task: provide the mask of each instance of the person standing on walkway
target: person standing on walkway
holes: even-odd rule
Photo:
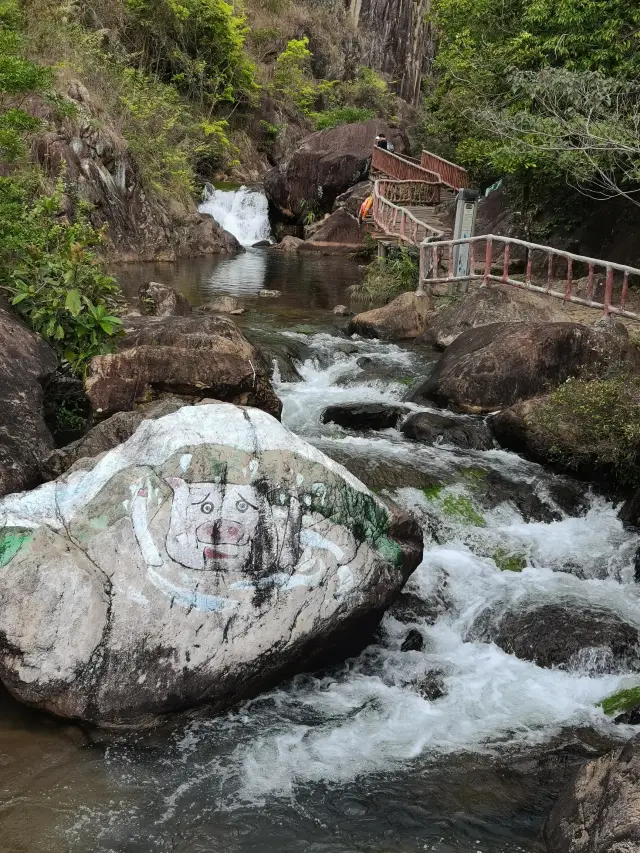
[[[384,134],[379,134],[376,138],[376,143],[375,141],[376,146],[388,151],[388,143],[386,138]]]

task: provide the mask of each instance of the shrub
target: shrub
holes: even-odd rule
[[[12,304],[30,326],[54,347],[61,358],[77,372],[81,372],[93,356],[109,350],[114,337],[122,332],[121,321],[111,313],[119,291],[115,280],[105,274],[95,251],[102,238],[82,217],[73,224],[60,214],[63,189],[60,181],[54,193],[32,199],[30,182],[13,177],[0,179],[0,281]]]
[[[301,39],[294,39],[288,42],[286,49],[277,57],[274,78],[274,87],[277,94],[286,101],[293,103],[306,116],[312,109],[317,97],[317,89],[311,73],[311,64],[312,54],[308,47],[309,39],[305,37]]]
[[[418,289],[418,260],[407,249],[402,248],[385,258],[376,258],[373,263],[368,266],[363,283],[351,287],[351,294],[356,299],[373,303],[384,304],[392,300],[402,293]]]
[[[533,426],[551,442],[551,456],[570,469],[579,470],[596,465],[600,468],[611,468],[614,479],[623,484],[635,484],[640,482],[640,376],[620,376],[615,378],[586,381],[572,378],[550,394],[548,401],[534,409]]]
[[[340,125],[352,123],[363,122],[376,117],[375,112],[371,109],[349,106],[335,107],[321,112],[313,113],[311,116],[315,124],[317,130],[322,130],[332,128]]]

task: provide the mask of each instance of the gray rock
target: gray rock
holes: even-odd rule
[[[201,310],[214,313],[232,314],[241,308],[239,300],[233,296],[222,295],[201,306]]]
[[[191,312],[191,307],[185,296],[169,286],[156,282],[150,282],[149,284],[141,286],[139,290],[139,305],[141,313],[145,315],[161,317],[172,316],[189,316]]]
[[[347,429],[360,430],[382,430],[397,427],[400,421],[407,411],[406,407],[383,404],[357,404],[336,405],[328,407],[323,411],[321,419],[323,423],[335,423]]]
[[[430,412],[420,412],[412,415],[401,425],[401,432],[408,438],[427,444],[434,444],[440,440],[447,444],[467,449],[488,450],[494,446],[491,430],[483,421],[466,418],[457,418]]]
[[[344,305],[337,305],[333,310],[333,314],[337,316],[348,316],[352,313],[348,307]]]
[[[393,341],[411,339],[421,336],[425,329],[426,319],[431,307],[430,301],[427,296],[418,296],[412,292],[402,294],[385,306],[360,313],[351,319],[348,328],[348,334],[356,334],[369,338],[376,338]]]
[[[640,734],[624,746],[586,765],[559,798],[544,828],[544,836],[549,853],[637,853],[640,849]]]
[[[57,361],[54,351],[22,322],[4,301],[0,299],[0,496],[34,487],[41,482],[38,462],[54,448],[54,441],[43,419],[43,385],[56,371]]]
[[[638,668],[640,635],[638,629],[624,621],[620,616],[604,608],[598,610],[575,604],[560,603],[508,610],[498,614],[492,606],[480,613],[468,634],[467,640],[493,642],[505,651],[521,659],[531,661],[542,667],[560,666],[571,669],[586,669],[590,656],[599,671],[615,671],[620,666]]]
[[[415,651],[422,651],[424,648],[424,639],[420,631],[411,628],[402,644],[401,649],[402,652]]]
[[[60,716],[113,728],[150,726],[172,712],[208,706],[216,713],[296,673],[335,662],[360,651],[368,643],[379,620],[422,558],[422,535],[416,523],[375,496],[343,468],[261,411],[222,404],[186,407],[157,421],[146,420],[126,443],[104,454],[94,467],[0,502],[0,565],[10,567],[0,574],[0,677],[14,698]]]

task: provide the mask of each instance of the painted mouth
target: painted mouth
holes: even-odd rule
[[[226,559],[230,557],[230,555],[214,549],[210,547],[206,547],[204,550],[204,555],[205,559],[209,560],[216,559]]]

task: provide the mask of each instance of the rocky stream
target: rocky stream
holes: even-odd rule
[[[496,447],[481,417],[459,415],[406,401],[440,356],[434,349],[346,336],[346,322],[330,311],[362,273],[346,259],[286,256],[258,249],[230,260],[205,259],[171,265],[128,267],[122,283],[132,291],[152,278],[169,281],[198,305],[224,294],[242,298],[248,312],[237,319],[245,335],[272,359],[274,387],[283,404],[283,425],[350,471],[379,496],[390,499],[419,521],[424,537],[424,558],[364,651],[342,664],[297,677],[216,717],[201,715],[145,733],[103,734],[26,710],[5,694],[0,711],[0,845],[6,853],[322,853],[531,853],[543,850],[542,827],[558,795],[585,760],[602,755],[635,734],[634,726],[614,724],[599,704],[617,691],[637,685],[640,599],[634,571],[640,536],[620,522],[617,505],[583,485]],[[407,437],[394,422],[371,425],[371,403],[404,413],[444,414],[456,426],[450,437],[430,445]],[[353,404],[369,405],[368,412],[353,420]],[[280,298],[261,299],[263,289],[280,289]],[[330,405],[344,416],[330,418],[323,414]]]

